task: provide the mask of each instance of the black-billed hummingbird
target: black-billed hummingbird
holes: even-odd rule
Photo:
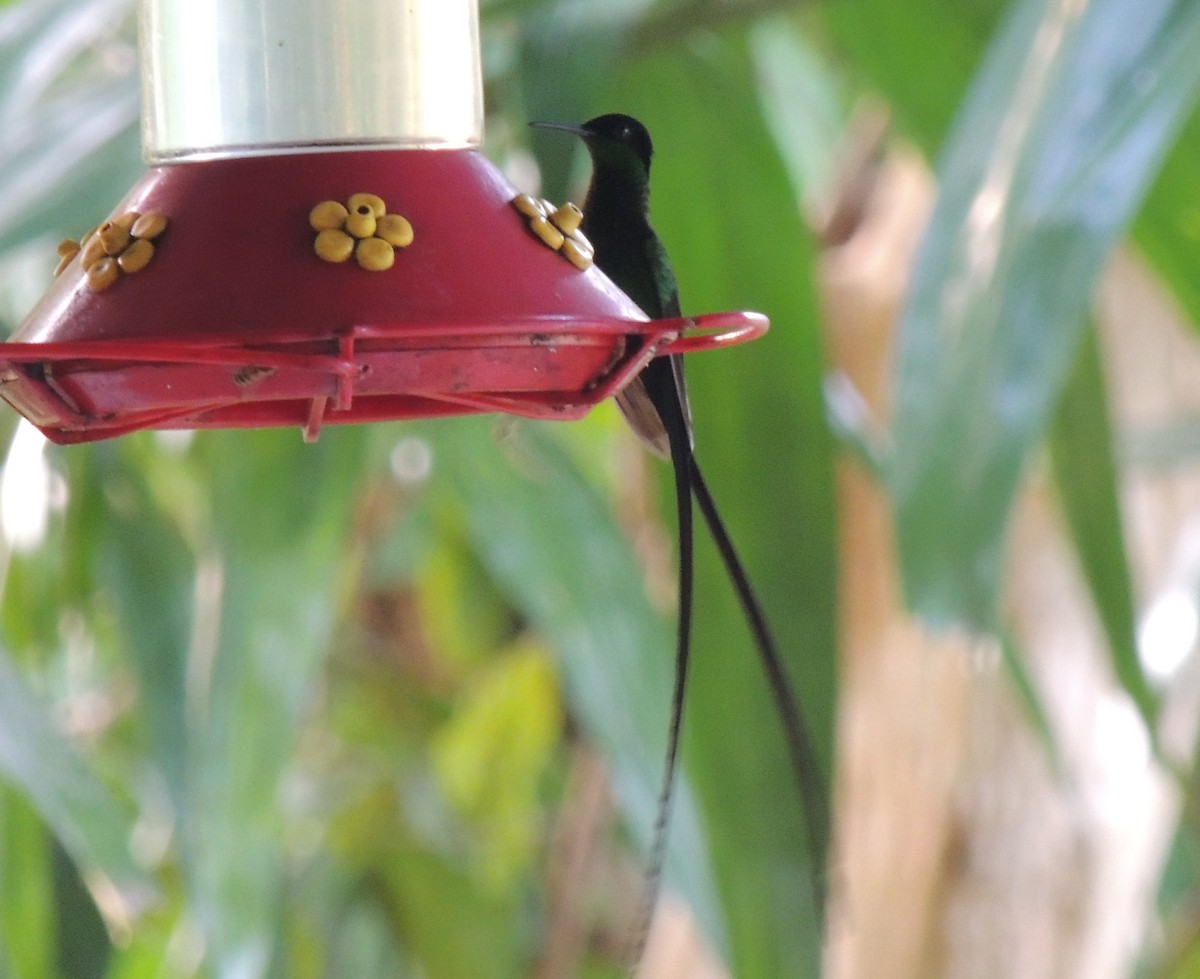
[[[692,500],[694,496],[714,538],[752,630],[784,727],[789,753],[803,802],[818,910],[821,914],[829,832],[828,790],[810,736],[759,603],[706,484],[693,451],[692,416],[685,383],[682,355],[654,358],[615,400],[632,429],[655,454],[671,460],[674,469],[680,554],[678,629],[675,679],[667,757],[650,860],[646,913],[654,902],[661,873],[682,718],[690,647],[693,578]],[[582,231],[595,248],[595,264],[652,319],[671,318],[681,315],[677,283],[671,261],[649,221],[649,176],[653,147],[647,128],[628,114],[605,114],[578,125],[535,122],[534,127],[572,132],[584,140],[594,167],[583,207]],[[640,954],[644,933],[639,938],[635,961]]]

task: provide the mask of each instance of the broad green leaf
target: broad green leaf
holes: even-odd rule
[[[1200,279],[1195,272],[1200,266],[1200,113],[1194,113],[1164,163],[1132,227],[1132,238],[1170,289],[1193,325],[1200,324]]]
[[[0,891],[5,897],[0,903],[0,977],[27,977],[31,979],[50,979],[53,975],[54,921],[49,839],[45,828],[31,805],[13,788],[3,785],[0,789]]]
[[[831,185],[841,149],[846,120],[846,94],[827,59],[787,18],[777,16],[752,25],[748,33],[765,119],[772,131],[779,154],[791,173],[798,198],[810,198],[825,194]]]
[[[54,725],[50,709],[27,684],[6,653],[0,650],[0,778],[21,790],[77,864],[102,912],[115,926],[124,927],[153,901],[155,887],[135,863],[128,849],[133,817],[92,774],[85,761]]]
[[[197,440],[194,452],[211,481],[216,600],[207,613],[217,615],[193,641],[188,711],[188,802],[183,835],[192,908],[203,930],[214,976],[264,976],[274,953],[285,884],[285,781],[297,747],[299,714],[309,703],[318,671],[330,649],[347,567],[341,560],[362,461],[363,429],[332,429],[315,446],[304,445],[297,431],[215,432]]]
[[[405,934],[411,936],[411,948],[423,967],[419,974],[435,979],[506,979],[521,975],[522,964],[514,953],[510,934],[510,917],[483,893],[472,885],[470,878],[427,851],[415,848],[399,853],[376,872],[400,899],[392,910]],[[458,917],[466,915],[472,926],[466,931],[456,926]]]
[[[1141,711],[1151,732],[1156,730],[1157,701],[1147,682],[1139,659],[1133,589],[1125,548],[1115,460],[1102,363],[1094,329],[1086,331],[1073,371],[1068,379],[1050,425],[1049,442],[1053,470],[1066,520],[1097,612],[1105,632],[1115,675]]]
[[[667,624],[647,605],[640,572],[605,503],[541,426],[523,425],[498,443],[494,424],[484,420],[444,420],[433,426],[412,426],[434,445],[434,466],[429,493],[460,501],[469,541],[515,605],[545,638],[558,656],[568,699],[582,726],[601,747],[613,769],[614,784],[631,834],[645,848],[650,840],[665,750],[673,643]],[[710,874],[708,848],[697,817],[687,778],[680,778],[671,832],[676,845],[668,858],[668,879],[682,890],[711,935],[722,935]]]
[[[1025,656],[1016,639],[1008,630],[1002,630],[998,638],[1001,657],[1019,702],[1025,710],[1028,719],[1056,776],[1064,773],[1062,753],[1046,710],[1043,699],[1026,664]]]
[[[147,434],[91,448],[71,517],[100,542],[94,553],[102,603],[114,609],[139,683],[138,717],[145,725],[147,751],[166,782],[177,828],[183,883],[214,976],[265,976],[274,953],[285,875],[283,784],[296,748],[297,725],[331,641],[344,586],[342,555],[361,462],[362,430],[333,429],[315,446],[304,445],[297,431],[213,433],[197,437],[184,452],[166,449],[161,441]]]
[[[53,883],[56,930],[54,945],[57,973],[75,979],[104,979],[111,955],[111,944],[109,934],[94,901],[80,875],[79,868],[61,846],[51,846],[51,870]]]
[[[476,826],[480,841],[479,876],[485,889],[502,891],[511,889],[519,874],[531,866],[539,840],[539,823],[534,817],[541,782],[561,737],[563,720],[552,663],[544,649],[527,642],[505,652],[468,693],[467,697],[434,738],[431,747],[434,766],[448,799]]]
[[[858,0],[852,3],[819,3],[809,8],[814,22],[836,41],[838,51],[846,57],[845,73],[868,90],[881,95],[894,112],[897,128],[931,154],[937,151],[953,119],[979,60],[1001,14],[1009,5],[1008,0],[924,0],[912,3],[896,3],[891,0]]]
[[[170,912],[150,917],[137,929],[134,939],[113,949],[106,979],[159,979],[163,974],[165,965],[170,959],[169,947],[173,938],[177,949],[183,937],[179,932],[172,934],[169,929]]]
[[[87,584],[95,590],[94,603],[113,610],[127,664],[137,672],[140,705],[136,716],[147,745],[147,757],[163,776],[175,810],[186,814],[188,793],[187,674],[195,592],[196,554],[182,536],[180,526],[159,508],[140,476],[158,452],[152,437],[143,437],[86,448],[73,453],[72,506],[67,516],[68,538],[88,556]]]
[[[1196,93],[1200,64],[1193,54],[1200,37],[1200,6],[1171,1],[1098,0],[1083,7],[1042,0],[1020,0],[991,48],[959,118],[942,166],[940,196],[922,247],[901,329],[897,371],[894,449],[887,480],[895,502],[901,562],[908,600],[914,609],[935,623],[959,622],[981,629],[993,626],[1008,514],[1027,451],[1037,442],[1075,354],[1093,281],[1108,251],[1135,209]]]

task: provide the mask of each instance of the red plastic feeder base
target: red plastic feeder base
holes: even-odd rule
[[[152,241],[152,259],[127,274],[115,254],[106,288],[95,292],[83,264],[95,264],[96,246],[72,260],[8,344],[0,344],[0,395],[57,443],[91,441],[145,428],[300,426],[311,440],[323,425],[498,411],[538,418],[577,418],[627,384],[652,357],[744,341],[765,332],[766,319],[755,313],[728,313],[652,322],[596,268],[581,270],[533,234],[510,202],[517,193],[482,155],[470,150],[387,150],[264,156],[179,164],[149,170],[113,214],[165,214],[168,227]],[[321,259],[309,213],[322,200],[355,205],[331,241],[355,249],[342,262]],[[412,243],[386,247],[384,262],[358,264],[362,245],[382,209],[407,219]]]

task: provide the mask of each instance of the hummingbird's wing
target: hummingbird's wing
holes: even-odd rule
[[[680,407],[689,447],[694,444],[692,433],[692,415],[681,356],[653,360],[627,388],[616,396],[617,405],[631,428],[654,453],[664,459],[671,459],[670,443],[664,422],[671,400]],[[626,264],[621,276],[621,286],[647,314],[655,318],[671,318],[681,315],[676,277],[664,247],[652,229],[643,241],[642,260]]]
[[[661,458],[669,460],[671,456],[669,440],[665,426],[654,401],[648,393],[644,378],[645,370],[639,376],[629,383],[625,389],[615,395],[616,404],[631,429],[648,449]]]
[[[644,243],[645,255],[645,267],[651,270],[657,301],[656,315],[660,318],[680,317],[681,311],[677,280],[665,248],[656,234],[651,230]],[[664,371],[661,378],[647,378],[649,393],[662,412],[662,405],[667,398],[673,398],[680,405],[690,445],[695,444],[692,435],[692,416],[683,367],[683,358],[677,355],[669,358],[670,372]]]

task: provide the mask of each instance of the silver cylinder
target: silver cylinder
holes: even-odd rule
[[[143,154],[151,164],[185,159],[355,147],[465,147],[481,143],[483,119],[477,0],[142,0],[140,19]]]

